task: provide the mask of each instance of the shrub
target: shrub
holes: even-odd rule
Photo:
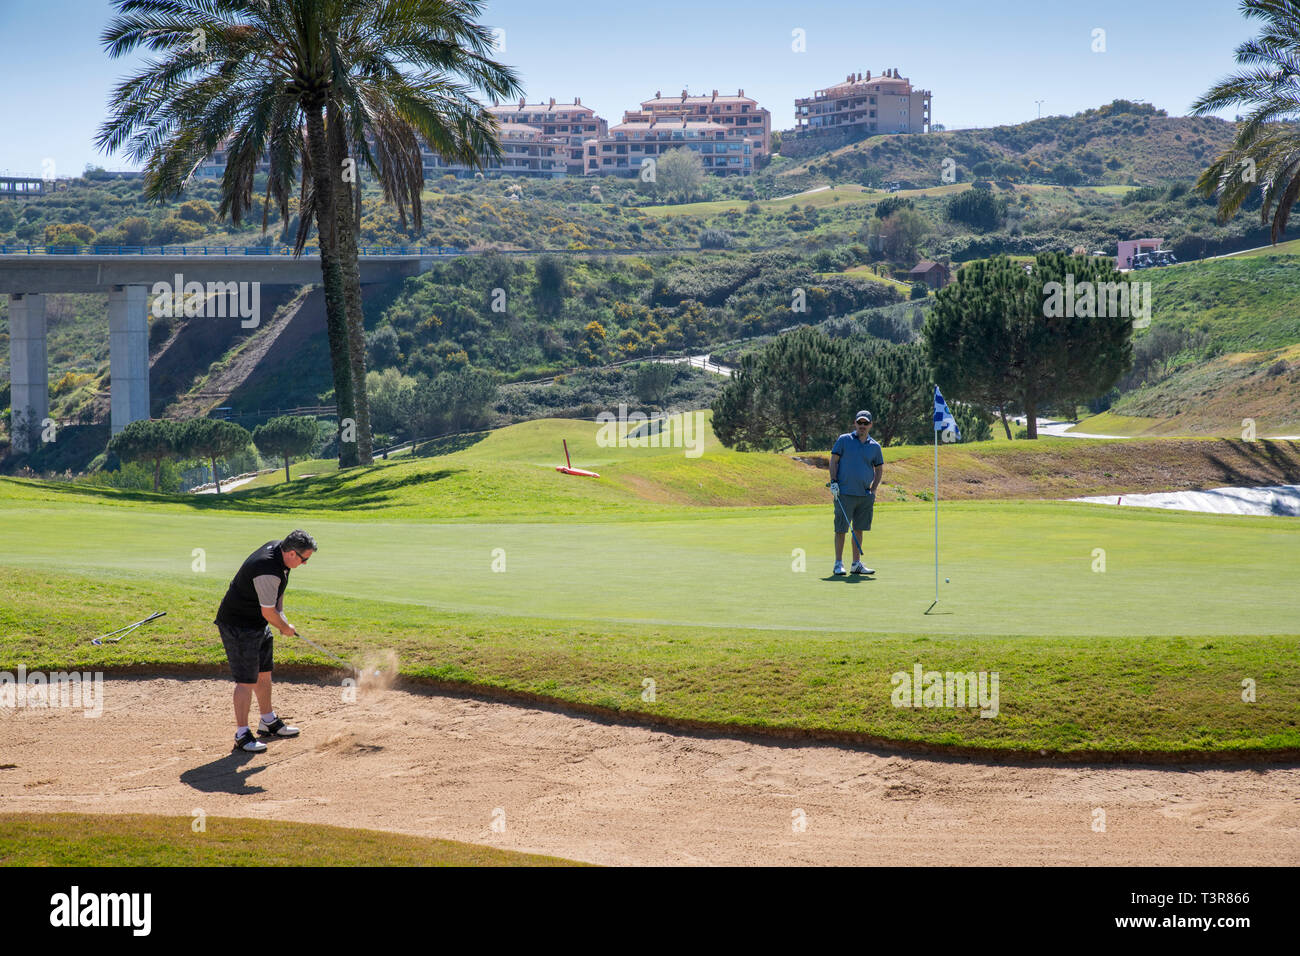
[[[205,235],[204,228],[196,223],[173,217],[169,217],[162,222],[154,234],[154,241],[160,245],[173,244],[180,244],[197,241]]]
[[[873,213],[875,218],[883,220],[901,209],[914,209],[914,203],[911,198],[891,196],[880,201],[876,206]]]
[[[951,196],[945,204],[945,216],[949,221],[962,223],[983,232],[997,229],[1004,217],[1004,207],[989,191],[971,189]]]
[[[94,241],[96,235],[95,230],[85,223],[68,223],[47,225],[44,230],[44,240],[46,245],[71,245],[76,246],[88,244]]]
[[[137,246],[146,244],[149,240],[151,229],[150,223],[145,217],[135,216],[122,220],[118,227],[120,231],[123,244]]]
[[[204,225],[213,222],[216,218],[216,211],[207,200],[190,200],[180,206],[177,214],[180,219]]]
[[[733,244],[732,236],[724,230],[710,229],[705,229],[700,232],[699,243],[702,249],[729,249]]]

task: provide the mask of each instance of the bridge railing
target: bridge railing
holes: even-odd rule
[[[293,250],[288,246],[255,247],[226,245],[216,246],[159,245],[141,246],[92,244],[88,245],[45,245],[0,243],[0,255],[118,255],[205,256],[292,256]],[[365,257],[396,256],[455,256],[464,254],[465,250],[458,247],[416,245],[412,246],[368,246],[358,248],[358,255]],[[318,248],[308,247],[303,254],[311,256],[318,255]]]
[[[287,415],[294,416],[331,416],[337,414],[337,405],[315,405],[286,408],[264,409],[259,408],[255,411],[246,411],[236,412],[230,407],[218,407],[209,411],[208,417],[232,420],[255,418],[269,418]]]

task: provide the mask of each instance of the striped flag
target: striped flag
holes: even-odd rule
[[[939,387],[935,384],[934,393],[934,410],[933,414],[934,428],[936,432],[952,430],[956,441],[961,441],[961,436],[956,421],[940,391]]]

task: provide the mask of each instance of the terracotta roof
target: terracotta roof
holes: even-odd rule
[[[909,82],[901,78],[885,77],[878,76],[870,79],[856,80],[854,82],[842,81],[825,89],[832,90],[837,90],[855,87],[878,86],[910,86]]]
[[[488,111],[494,113],[526,112],[543,111],[547,112],[566,111],[572,112],[576,110],[585,113],[594,114],[594,109],[579,103],[553,103],[516,104],[504,104],[487,107]]]
[[[705,96],[688,96],[683,99],[681,96],[664,96],[652,98],[641,102],[641,107],[647,107],[653,104],[679,104],[704,105],[716,103],[730,103],[734,104],[741,103],[757,105],[756,101],[750,97],[740,96]]]
[[[611,134],[618,131],[641,131],[653,129],[685,129],[706,132],[724,132],[734,134],[737,130],[733,126],[706,121],[701,122],[692,118],[669,117],[671,118],[657,118],[652,121],[635,121],[619,123],[609,128]]]

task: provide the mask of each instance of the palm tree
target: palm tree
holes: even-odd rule
[[[98,131],[97,146],[110,152],[124,147],[130,159],[144,162],[145,196],[161,203],[181,194],[198,164],[223,145],[229,153],[219,212],[237,225],[253,206],[253,176],[264,154],[270,158],[265,203],[274,196],[286,220],[297,168],[314,182],[320,201],[315,205],[333,377],[340,424],[354,415],[342,268],[334,225],[334,196],[328,164],[323,112],[333,68],[325,27],[337,13],[339,0],[117,0],[119,13],[101,36],[109,55],[118,58],[143,46],[163,55],[115,87],[110,115]],[[339,441],[340,466],[357,464],[356,444]]]
[[[117,87],[111,116],[103,125],[96,143],[109,152],[125,146],[131,159],[145,162],[146,195],[160,201],[179,195],[197,166],[223,144],[229,153],[220,212],[237,224],[253,206],[253,175],[264,154],[270,158],[263,212],[264,232],[272,196],[286,222],[295,182],[299,182],[300,223],[295,252],[302,254],[313,217],[317,225],[333,374],[340,421],[355,419],[358,441],[339,443],[341,467],[371,460],[365,384],[364,330],[356,247],[360,202],[340,171],[350,149],[379,176],[386,198],[396,202],[404,224],[407,204],[419,229],[423,165],[416,132],[441,153],[480,162],[483,155],[500,155],[494,120],[472,97],[474,86],[449,78],[452,70],[497,98],[519,90],[514,72],[488,59],[491,33],[468,19],[481,11],[481,2],[438,0],[117,0],[120,14],[104,32],[104,45],[115,58],[142,46],[166,54]],[[421,71],[409,76],[398,64],[410,64]]]
[[[334,69],[327,115],[331,169],[341,170],[345,161],[355,159],[377,178],[386,200],[396,205],[404,231],[409,207],[415,233],[422,231],[423,143],[427,143],[448,161],[480,166],[501,154],[495,119],[472,97],[475,89],[485,90],[494,102],[521,92],[515,72],[489,58],[494,46],[491,31],[473,21],[485,5],[479,2],[448,3],[443,0],[343,0],[337,32],[331,35]],[[368,404],[365,391],[366,361],[365,334],[357,249],[361,215],[361,188],[355,176],[339,176],[334,180],[338,193],[338,233],[342,258],[359,449],[362,464],[372,460]]]
[[[1291,209],[1300,191],[1300,140],[1292,123],[1300,112],[1300,4],[1294,0],[1242,0],[1240,7],[1243,17],[1265,21],[1260,35],[1239,45],[1235,60],[1245,68],[1218,83],[1192,105],[1191,114],[1206,115],[1236,104],[1248,104],[1251,109],[1239,126],[1233,143],[1199,178],[1196,189],[1206,197],[1218,195],[1218,216],[1221,223],[1236,213],[1258,184],[1261,190],[1261,222],[1270,225],[1270,241],[1275,244],[1284,233]]]

